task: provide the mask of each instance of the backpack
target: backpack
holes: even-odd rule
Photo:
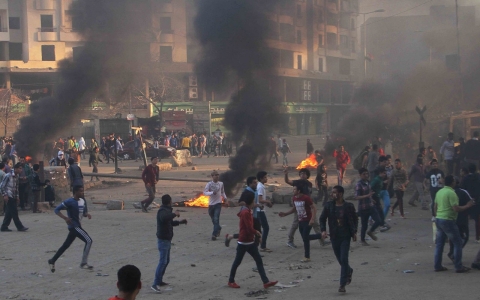
[[[353,163],[353,166],[355,170],[358,170],[363,167],[363,158],[368,152],[366,151],[362,151],[355,159]]]
[[[288,145],[285,143],[283,144],[281,149],[282,153],[288,153],[289,149]]]

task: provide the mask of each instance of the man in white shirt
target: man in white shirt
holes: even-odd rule
[[[216,170],[211,173],[212,181],[208,182],[204,190],[204,195],[209,196],[209,204],[208,213],[212,220],[213,226],[212,240],[216,240],[216,239],[220,234],[222,228],[219,223],[219,219],[221,210],[222,202],[222,196],[225,202],[227,201],[227,197],[225,193],[224,188],[223,182],[219,182],[219,174]]]
[[[277,141],[277,149],[280,153],[282,151],[283,143],[283,141],[280,134],[278,134],[277,137],[278,138]]]
[[[267,172],[263,171],[257,172],[257,178],[258,182],[257,187],[258,201],[260,205],[264,205],[268,207],[272,207],[272,202],[266,198],[267,195],[266,190],[264,185],[268,180],[267,176]],[[269,226],[265,211],[263,208],[257,207],[257,217],[260,221],[262,229],[262,236],[260,250],[262,252],[273,252],[268,248],[266,247],[266,243],[269,231]]]
[[[446,164],[447,170],[446,175],[452,175],[453,173],[454,159],[455,150],[454,141],[454,135],[451,131],[449,134],[448,132],[448,140],[443,143],[440,150],[440,154],[442,155],[444,160]]]

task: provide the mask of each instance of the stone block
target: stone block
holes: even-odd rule
[[[192,164],[192,159],[189,150],[177,150],[176,153],[176,155],[170,158],[170,162],[173,167],[182,167],[191,166]]]
[[[108,210],[123,210],[124,208],[124,201],[118,200],[108,200],[106,204],[107,211]]]
[[[38,202],[37,205],[37,210],[44,212],[45,211],[49,211],[51,209],[49,203],[47,202]]]
[[[160,171],[167,171],[172,169],[172,164],[170,163],[159,163],[158,166]]]

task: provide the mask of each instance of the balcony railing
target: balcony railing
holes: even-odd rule
[[[41,27],[40,29],[39,27],[39,32],[55,32],[56,30],[56,28],[54,27]]]

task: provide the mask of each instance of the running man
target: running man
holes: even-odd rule
[[[214,240],[219,236],[222,228],[219,223],[220,216],[222,204],[222,196],[225,202],[227,201],[227,197],[225,193],[224,188],[223,182],[219,182],[219,174],[216,170],[211,173],[212,181],[208,182],[204,190],[204,195],[209,196],[209,205],[208,212],[213,224],[213,230],[211,239]]]
[[[143,212],[148,213],[148,208],[155,198],[156,190],[155,186],[158,181],[159,173],[159,169],[157,165],[158,161],[158,157],[151,157],[151,164],[147,166],[144,170],[142,174],[142,178],[145,184],[145,187],[149,197],[140,202]]]
[[[349,154],[345,150],[344,146],[340,145],[338,150],[334,151],[333,155],[336,159],[336,166],[338,174],[338,185],[342,185],[343,184],[343,180],[346,170],[348,164],[350,164],[351,160]]]
[[[48,260],[51,272],[55,272],[55,263],[60,256],[66,251],[77,237],[82,240],[85,244],[80,268],[91,270],[94,268],[88,264],[88,257],[91,247],[93,241],[85,230],[81,226],[81,221],[82,217],[86,217],[91,220],[91,216],[88,212],[86,201],[84,199],[84,188],[81,186],[73,186],[73,197],[63,201],[60,205],[55,208],[55,214],[64,220],[68,226],[69,233],[65,241],[52,258]],[[60,211],[66,209],[68,216],[63,215]]]
[[[260,251],[265,252],[271,252],[273,251],[266,247],[266,244],[269,232],[269,226],[264,207],[262,206],[264,205],[270,208],[273,206],[272,202],[266,198],[266,193],[265,184],[268,180],[267,176],[267,172],[263,171],[257,172],[257,179],[258,181],[257,186],[258,202],[262,207],[255,208],[257,211],[257,215],[261,225],[263,231],[262,234]],[[255,214],[254,217],[255,219]]]

